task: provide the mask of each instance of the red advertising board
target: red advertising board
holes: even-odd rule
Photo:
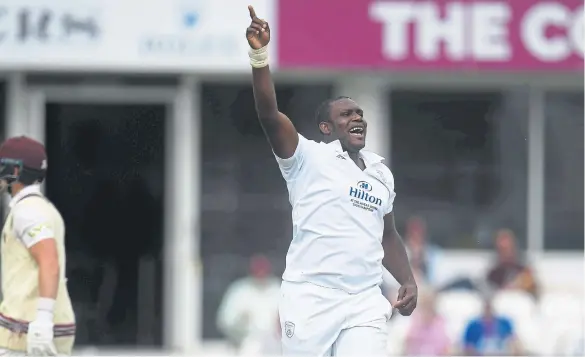
[[[583,71],[584,25],[583,0],[511,0],[507,1],[487,0],[435,0],[431,1],[405,0],[279,0],[278,17],[278,59],[280,68],[375,69],[404,70],[446,70]]]

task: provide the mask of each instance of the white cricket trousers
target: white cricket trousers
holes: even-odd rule
[[[281,298],[279,308],[280,320],[282,332],[282,351],[284,356],[309,356],[313,357],[332,356],[386,356],[388,335],[387,323],[391,315],[391,305],[377,286],[356,294],[350,294],[342,290],[327,288],[308,283],[300,283],[283,281],[281,288]]]

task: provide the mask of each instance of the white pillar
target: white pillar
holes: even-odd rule
[[[544,183],[545,139],[544,94],[539,88],[530,88],[528,128],[528,176],[527,183],[528,187],[527,191],[527,249],[530,257],[535,260],[544,252],[544,200],[545,188]]]
[[[25,135],[30,137],[43,143],[45,142],[45,108],[46,102],[44,93],[42,91],[29,88],[26,83],[26,77],[24,73],[14,73],[9,76],[8,84],[5,128],[6,138],[16,136]]]
[[[8,76],[7,87],[6,110],[5,133],[6,138],[19,135],[26,135],[28,132],[28,119],[26,81],[25,75],[22,73],[13,73]]]
[[[40,90],[33,90],[27,89],[27,95],[26,102],[28,122],[27,135],[36,140],[44,144],[46,140],[46,105],[47,103],[44,92]]]
[[[390,118],[388,98],[388,87],[381,81],[374,78],[359,75],[343,77],[336,83],[335,92],[335,96],[348,96],[358,103],[364,111],[364,118],[368,124],[368,130],[366,142],[366,149],[376,153],[386,158],[386,164],[390,164],[390,155],[391,151],[390,138]]]
[[[4,124],[5,136],[2,140],[15,136],[22,135],[28,135],[29,125],[29,121],[27,105],[27,92],[26,79],[24,73],[11,73],[8,78],[7,85],[7,89],[5,113],[5,122]],[[8,209],[7,209],[10,198],[8,195],[2,195],[1,201],[4,209],[3,210],[4,215],[8,214]]]
[[[199,87],[194,78],[188,76],[182,78],[177,97],[174,103],[172,114],[167,122],[166,151],[166,169],[165,246],[165,278],[164,337],[165,347],[177,352],[191,354],[198,349],[201,338],[201,281],[202,277],[199,260],[199,203],[200,199],[199,184],[199,138],[197,129],[199,125]]]

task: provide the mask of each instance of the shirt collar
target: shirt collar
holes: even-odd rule
[[[37,194],[42,195],[40,185],[36,184],[34,184],[25,187],[12,198],[9,203],[9,208],[12,209],[16,203],[26,196],[29,195],[33,194]]]
[[[385,160],[384,157],[381,156],[370,151],[364,150],[360,150],[360,157],[365,161],[366,165],[370,165],[372,164],[379,163]],[[344,153],[344,151],[339,140],[336,140],[326,144],[334,148],[337,153]]]

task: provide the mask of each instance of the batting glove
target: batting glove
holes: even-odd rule
[[[27,356],[57,356],[57,352],[53,340],[54,336],[53,329],[54,326],[53,321],[53,312],[43,309],[39,306],[37,313],[37,318],[33,321],[29,323],[27,335]]]

